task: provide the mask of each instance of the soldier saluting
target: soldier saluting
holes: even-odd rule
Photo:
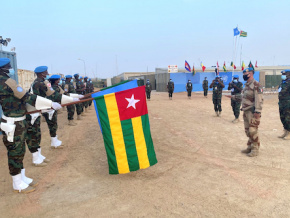
[[[263,90],[258,82],[254,78],[254,69],[250,67],[243,71],[243,80],[247,81],[243,90],[242,105],[242,111],[244,112],[243,116],[244,122],[245,132],[248,138],[247,149],[241,151],[246,154],[250,157],[258,156],[260,145],[260,141],[258,131],[258,127],[260,123],[263,101]]]
[[[288,68],[288,70],[281,71],[282,75],[281,77],[282,81],[279,87],[279,96],[278,94],[279,102],[279,107],[280,119],[282,123],[284,128],[284,133],[278,138],[282,138],[285,140],[290,140],[290,71]]]
[[[216,76],[215,80],[213,80],[210,86],[210,88],[213,88],[213,96],[212,98],[214,106],[214,109],[217,116],[220,116],[222,111],[221,103],[222,95],[222,91],[225,86],[222,81],[221,81],[219,76]]]

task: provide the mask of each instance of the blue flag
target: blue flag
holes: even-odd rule
[[[115,86],[112,87],[96,93],[92,94],[91,97],[93,98],[107,94],[123,91],[129,89],[135,88],[138,87],[137,80],[133,80],[133,81],[128,82]],[[100,127],[101,128],[99,116],[97,106],[95,101],[94,99],[94,104],[98,120]],[[102,129],[101,130],[102,132]]]
[[[234,36],[239,35],[240,34],[240,30],[239,32],[238,28],[233,29],[234,31]]]

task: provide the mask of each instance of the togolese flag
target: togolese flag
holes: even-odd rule
[[[122,174],[141,169],[144,169],[157,163],[157,161],[151,136],[145,92],[145,86],[139,87],[105,95],[95,98],[96,104],[98,109],[105,147],[107,154],[110,174]]]

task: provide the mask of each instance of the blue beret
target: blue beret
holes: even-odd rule
[[[239,78],[239,75],[234,75],[233,78]]]
[[[64,77],[68,78],[72,78],[72,75],[67,75]]]
[[[243,71],[243,73],[253,71],[254,73],[254,69],[251,67],[247,68]]]
[[[78,76],[80,75],[77,73],[73,75],[75,76],[73,77]]]
[[[66,79],[64,78],[60,79],[63,81]]]
[[[10,63],[10,59],[8,58],[0,58],[0,67],[4,67],[6,65]]]
[[[38,66],[40,67],[36,67],[34,71],[36,73],[41,73],[45,71],[47,71],[48,67],[46,66]]]
[[[85,79],[89,77],[85,76],[84,79]]]
[[[282,75],[284,73],[289,73],[290,71],[290,69],[286,69],[286,70],[281,71]]]
[[[57,80],[61,78],[61,76],[59,75],[53,75],[48,79]]]
[[[78,77],[81,79],[82,79],[82,76]]]

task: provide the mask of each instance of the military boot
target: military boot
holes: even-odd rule
[[[221,116],[221,111],[219,111],[219,116]]]
[[[284,131],[284,133],[280,136],[277,137],[279,138],[283,138],[287,136],[288,132],[285,128]]]
[[[28,185],[34,187],[38,186],[38,182],[37,182],[34,180],[28,177],[26,177],[25,173],[25,169],[21,169],[21,177],[23,182],[24,182]]]
[[[218,111],[214,112],[216,113],[217,117],[219,117],[219,115]]]
[[[290,132],[288,131],[287,130],[287,135],[282,139],[286,140],[290,140]]]
[[[253,148],[252,148],[250,153],[247,154],[247,156],[252,157],[258,156],[259,152],[258,146],[253,146]]]
[[[239,122],[239,118],[237,118],[232,121],[234,123],[238,123]]]
[[[241,151],[241,153],[243,153],[247,154],[251,153],[251,146],[248,146],[247,148]]]
[[[21,174],[17,174],[19,175],[12,176],[13,184],[13,188],[14,192],[19,193],[25,193],[23,194],[35,191],[35,188],[31,186],[30,186],[23,181],[22,179],[22,175]]]
[[[81,115],[77,115],[77,120],[82,120]]]
[[[72,121],[74,120],[69,120],[68,124],[69,126],[73,126],[78,125]]]

